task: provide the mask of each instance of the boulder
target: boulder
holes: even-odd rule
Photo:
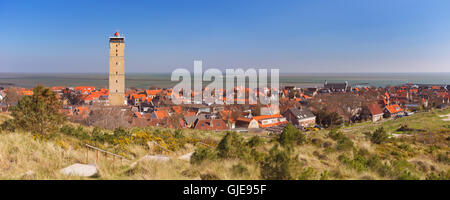
[[[98,171],[96,166],[95,165],[81,164],[77,163],[60,170],[61,173],[67,175],[81,176],[86,177],[90,177],[96,175],[97,175]]]

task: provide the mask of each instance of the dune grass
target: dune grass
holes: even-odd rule
[[[344,136],[350,140],[351,144],[343,143],[328,136],[329,130],[323,130],[306,133],[306,143],[299,145],[295,145],[291,154],[295,159],[296,167],[292,168],[293,179],[365,179],[449,179],[450,169],[448,154],[449,150],[450,122],[442,120],[440,116],[450,113],[448,109],[417,113],[412,116],[382,122],[377,124],[365,123],[343,132]],[[121,162],[100,154],[98,162],[96,162],[96,151],[89,151],[88,163],[97,165],[99,172],[97,177],[87,177],[68,176],[58,173],[61,169],[73,164],[86,162],[86,149],[81,146],[82,142],[75,138],[62,134],[58,134],[48,139],[35,139],[30,133],[1,131],[0,136],[0,179],[116,179],[120,180],[131,179],[143,180],[154,179],[248,179],[253,180],[262,179],[260,162],[239,158],[214,159],[195,164],[177,157],[194,151],[200,146],[187,143],[183,147],[173,152],[154,151],[144,145],[132,144],[127,145],[126,155],[131,160]],[[189,137],[214,141],[217,145],[226,133],[216,132],[185,130],[183,134]],[[388,134],[401,134],[405,137],[392,137],[383,144],[375,144],[370,141],[370,133],[380,127],[384,128]],[[263,138],[263,144],[256,149],[261,152],[267,154],[276,143],[276,138]],[[135,166],[131,165],[144,156],[162,154],[169,157],[171,161],[157,161],[145,160],[139,161]],[[404,134],[398,129],[405,125],[412,130]],[[0,122],[9,119],[8,115],[0,114]],[[155,128],[149,128],[153,131],[169,131],[169,129]],[[249,140],[251,136],[241,133],[243,140]],[[351,145],[347,148],[338,148],[338,145]]]

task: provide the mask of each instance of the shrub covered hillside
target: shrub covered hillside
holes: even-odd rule
[[[2,114],[0,119],[3,124],[0,136],[0,179],[284,179],[306,180],[349,179],[450,179],[450,160],[449,156],[450,122],[444,121],[442,116],[449,114],[450,110],[433,110],[394,120],[389,120],[378,123],[363,123],[351,126],[318,131],[302,132],[290,125],[285,128],[281,134],[268,137],[262,137],[248,133],[199,131],[156,128],[139,128],[107,130],[65,122],[45,131],[45,134],[31,132],[17,127],[10,127],[6,124],[13,122],[11,116]],[[123,156],[129,159],[122,162],[100,154],[97,162],[95,151],[89,151],[89,163],[96,164],[99,171],[97,176],[88,178],[62,175],[59,170],[72,164],[86,162],[86,149],[83,144],[89,144]],[[160,160],[144,159],[146,155],[163,155],[170,159]]]

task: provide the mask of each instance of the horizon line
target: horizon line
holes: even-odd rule
[[[278,74],[283,75],[290,75],[311,74],[390,74],[388,73],[397,74],[423,74],[444,73],[450,73],[450,71],[439,71],[433,72],[435,71],[431,72],[281,72]],[[108,74],[108,72],[0,72],[0,74]],[[173,72],[126,72],[126,74],[170,74]]]

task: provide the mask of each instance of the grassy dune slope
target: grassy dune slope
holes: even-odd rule
[[[295,179],[431,179],[448,179],[450,170],[449,155],[450,121],[442,121],[441,115],[450,114],[450,109],[442,111],[436,110],[417,114],[409,117],[381,122],[376,124],[364,123],[340,130],[353,142],[352,148],[341,148],[342,144],[330,138],[327,130],[306,133],[306,144],[294,146],[294,154],[299,164],[296,168],[292,168]],[[192,152],[198,147],[188,143],[174,152],[165,152],[155,151],[142,145],[128,144],[126,156],[131,159],[122,163],[116,159],[114,163],[111,157],[106,158],[101,155],[98,164],[99,176],[88,178],[61,175],[59,170],[72,164],[85,162],[86,149],[82,147],[83,142],[76,138],[61,134],[46,140],[34,139],[32,135],[28,133],[16,132],[12,133],[3,131],[0,135],[0,179],[261,179],[261,168],[258,163],[240,159],[205,160],[199,164],[192,164],[188,161],[177,159],[181,155]],[[193,138],[213,141],[217,144],[225,133],[187,131],[183,132]],[[388,142],[381,144],[375,144],[370,141],[370,133],[380,127],[384,127],[391,136]],[[148,154],[164,154],[170,157],[171,161],[146,161],[138,162],[136,166],[131,167],[131,163]],[[257,149],[262,152],[268,152],[274,144],[274,139],[263,138],[264,144]],[[89,163],[95,163],[95,151],[90,151]],[[0,121],[6,120],[10,116],[0,114]],[[401,126],[408,127],[406,131],[398,131]],[[245,134],[241,134],[246,139],[251,138]]]

